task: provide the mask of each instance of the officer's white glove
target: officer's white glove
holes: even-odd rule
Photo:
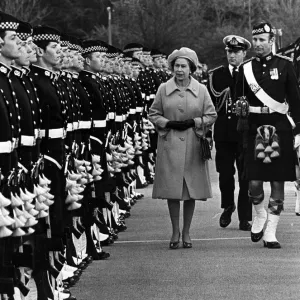
[[[294,139],[294,149],[295,149],[298,156],[300,159],[300,134],[297,134]]]

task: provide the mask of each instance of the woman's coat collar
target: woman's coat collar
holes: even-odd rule
[[[175,81],[175,77],[172,77],[171,79],[166,82],[166,95],[168,96],[173,93],[173,92],[177,90],[179,91],[179,89],[176,84]],[[192,77],[191,76],[191,80],[189,85],[187,88],[187,90],[189,90],[193,93],[195,97],[197,97],[199,93],[199,88],[200,86],[198,81]]]

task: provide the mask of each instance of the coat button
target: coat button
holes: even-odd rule
[[[180,137],[180,140],[183,141],[186,139],[184,137]]]

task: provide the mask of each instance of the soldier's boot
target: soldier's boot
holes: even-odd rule
[[[283,207],[284,200],[280,199],[276,200],[270,197],[268,208],[268,219],[266,225],[266,227],[263,238],[264,243],[264,247],[266,247],[272,249],[277,249],[282,247],[276,238],[276,233],[277,227]]]
[[[257,196],[252,196],[249,191],[249,198],[253,205],[256,212],[256,215],[253,222],[251,229],[251,240],[254,242],[258,242],[263,236],[263,231],[264,225],[267,219],[267,213],[264,207],[264,192]]]

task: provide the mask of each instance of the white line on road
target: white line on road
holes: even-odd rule
[[[235,237],[231,238],[214,238],[196,239],[192,239],[192,241],[208,241],[225,240],[243,240],[250,239],[250,237]],[[134,241],[115,241],[115,244],[119,244],[134,243],[145,243],[162,242],[169,242],[169,240],[136,240]]]

